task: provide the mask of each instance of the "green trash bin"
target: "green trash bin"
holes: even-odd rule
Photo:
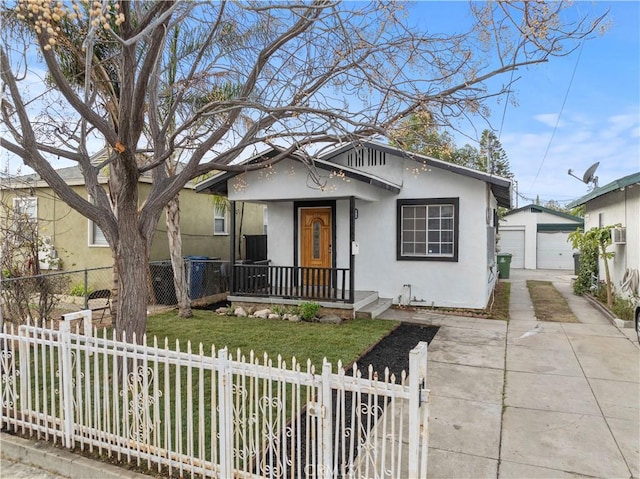
[[[511,253],[505,253],[501,254],[498,254],[497,259],[498,257],[498,263],[499,279],[509,279],[510,275],[510,267],[512,255]]]

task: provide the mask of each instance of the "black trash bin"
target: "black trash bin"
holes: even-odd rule
[[[156,304],[173,305],[177,304],[172,266],[170,261],[162,261],[160,262],[155,262],[150,264],[151,282],[152,280],[154,294]]]

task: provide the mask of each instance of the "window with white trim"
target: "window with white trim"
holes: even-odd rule
[[[458,261],[458,238],[459,198],[437,198],[435,199],[421,199],[397,200],[397,260],[419,260]]]
[[[26,220],[30,222],[37,222],[37,197],[18,197],[13,199],[13,203],[14,213],[22,219]]]
[[[218,209],[217,206],[214,210],[214,235],[227,235],[228,233],[227,227],[228,221],[228,215],[226,209],[224,210]]]
[[[89,246],[96,247],[104,247],[109,246],[105,236],[103,232],[99,226],[92,220],[88,220],[89,238]],[[93,198],[89,195],[89,201],[93,204]]]
[[[28,241],[34,241],[37,228],[37,197],[17,197],[13,199],[13,216],[11,226],[11,231],[7,231],[7,241],[11,242],[15,245],[21,245]]]

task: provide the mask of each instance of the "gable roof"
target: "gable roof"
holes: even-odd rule
[[[416,161],[421,163],[427,162],[430,167],[434,167],[483,181],[490,185],[499,206],[507,207],[511,206],[511,180],[476,170],[401,149],[373,141],[353,141],[338,147],[314,159],[314,163],[317,167],[327,170],[334,170],[336,166],[333,159],[339,155],[357,146],[362,146]],[[389,181],[366,172],[340,165],[339,169],[348,177],[398,193],[401,188]],[[242,172],[237,171],[220,173],[198,184],[195,188],[196,192],[208,191],[214,193],[225,194],[227,189],[226,182]],[[270,149],[246,160],[240,164],[256,163],[262,156],[273,156],[274,150]],[[290,159],[301,161],[295,153]]]
[[[503,216],[507,216],[528,210],[530,210],[533,212],[543,212],[573,221],[582,223],[584,221],[583,218],[559,211],[544,207],[539,205],[534,204],[530,204],[523,207],[516,209],[510,210]]]
[[[571,202],[567,206],[571,208],[582,205],[594,199],[611,192],[631,185],[640,184],[640,172],[637,172],[613,181],[601,187],[595,189],[589,193]]]

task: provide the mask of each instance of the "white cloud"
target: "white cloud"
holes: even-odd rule
[[[544,114],[539,114],[534,116],[533,118],[547,126],[555,127],[557,122],[558,127],[561,128],[567,124],[561,119],[558,123],[559,114],[553,113],[546,113]]]
[[[551,130],[557,117],[552,115],[535,115],[535,120],[554,120],[545,131],[539,132],[526,131],[512,132],[502,135],[501,141],[508,155],[512,171],[516,176],[520,192],[532,199],[539,195],[542,200],[554,199],[561,201],[568,201],[587,193],[587,186],[567,174],[568,169],[572,169],[574,174],[581,178],[586,169],[595,162],[600,162],[596,175],[601,186],[609,182],[640,170],[640,147],[638,140],[640,133],[640,119],[636,107],[601,119],[565,115],[565,128],[556,130],[550,147]]]

